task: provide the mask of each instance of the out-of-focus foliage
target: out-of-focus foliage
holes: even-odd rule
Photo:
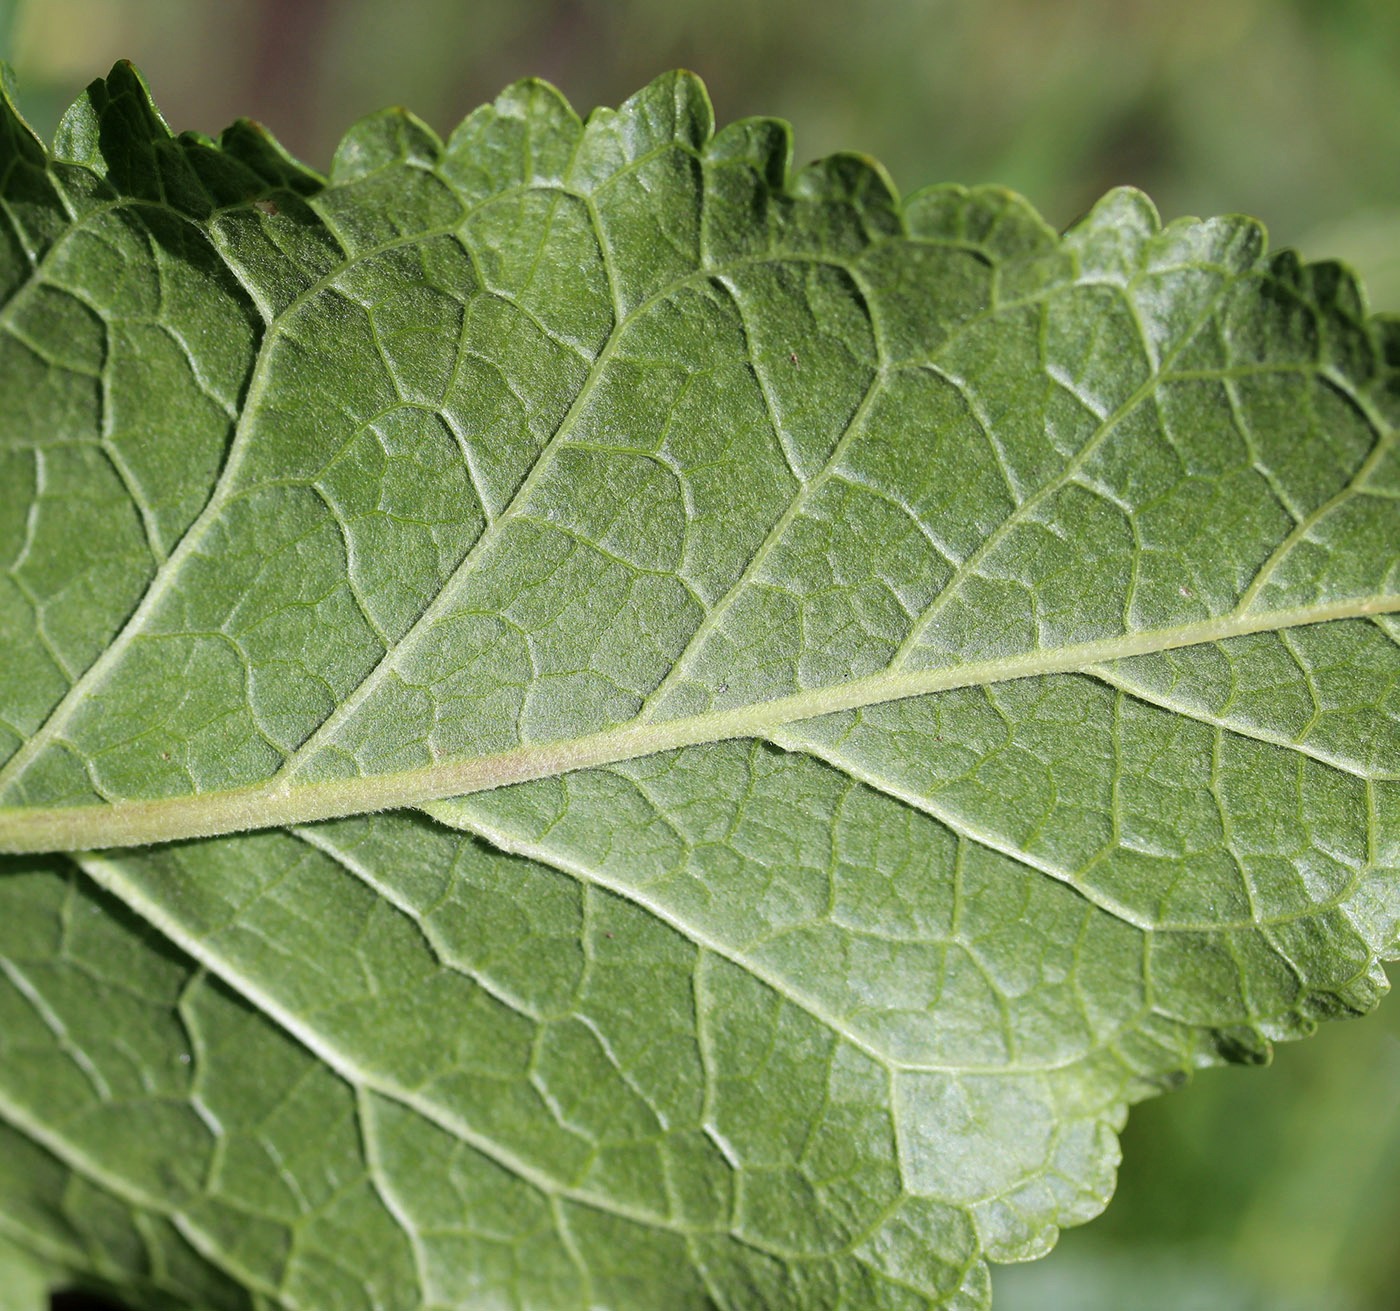
[[[1095,1224],[1065,1234],[1050,1261],[996,1272],[997,1311],[1301,1311],[1392,1311],[1400,1276],[1393,1237],[1400,1225],[1400,1006],[1391,999],[1366,1024],[1325,1025],[1308,1043],[1279,1047],[1272,1070],[1206,1072],[1194,1088],[1135,1108],[1123,1138],[1124,1163],[1113,1203]]]
[[[1400,6],[1389,0],[886,0],[405,0],[391,7],[380,0],[70,0],[0,0],[0,52],[16,65],[25,107],[45,132],[94,71],[129,56],[156,82],[172,125],[216,131],[240,112],[257,115],[301,157],[323,168],[346,121],[390,103],[406,102],[443,130],[514,77],[538,73],[557,81],[577,104],[614,103],[663,68],[686,64],[707,78],[721,121],[757,111],[791,118],[801,158],[857,147],[886,162],[905,191],[935,180],[1002,182],[1025,192],[1054,223],[1067,224],[1111,184],[1136,183],[1153,195],[1166,215],[1246,211],[1266,218],[1276,243],[1348,258],[1363,272],[1374,306],[1400,310]],[[1050,1261],[998,1272],[998,1311],[1157,1311],[1388,1311],[1400,1279],[1392,1238],[1400,1217],[1400,1009],[1392,1001],[1366,1024],[1330,1026],[1313,1041],[1282,1050],[1269,1077],[1238,1070],[1206,1073],[1195,1088],[1135,1110],[1125,1138],[1126,1164],[1118,1195],[1101,1221],[1068,1235]]]

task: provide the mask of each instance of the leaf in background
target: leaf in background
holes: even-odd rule
[[[1400,329],[1371,318],[1344,272],[1268,254],[1249,220],[1159,224],[1142,196],[1115,192],[1062,240],[1007,192],[936,187],[899,203],[869,161],[839,156],[789,177],[786,129],[754,119],[713,134],[703,89],[677,74],[581,124],[550,88],[520,83],[442,142],[398,111],[353,128],[325,185],[246,123],[213,142],[169,135],[131,69],[120,66],[68,113],[51,157],[6,110],[0,268],[0,504],[0,844],[11,856],[0,889],[0,1235],[55,1272],[99,1279],[143,1304],[247,1307],[980,1307],[988,1300],[984,1260],[1032,1257],[1107,1200],[1125,1106],[1215,1058],[1254,1059],[1328,1015],[1369,1009],[1396,941],[1400,677]]]

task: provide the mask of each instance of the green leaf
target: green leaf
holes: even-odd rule
[[[49,1306],[48,1292],[51,1272],[44,1263],[29,1252],[0,1235],[0,1311],[42,1311]]]
[[[1125,1107],[1210,1061],[1266,1059],[1270,1043],[1375,1004],[1400,916],[1400,323],[1370,316],[1345,271],[1268,253],[1252,220],[1160,223],[1143,196],[1116,191],[1062,239],[1007,192],[936,187],[900,201],[872,162],[840,156],[789,175],[786,128],[756,119],[714,133],[703,88],[674,74],[582,124],[551,88],[522,82],[441,141],[398,110],[352,128],[322,181],[246,122],[211,140],[169,134],[134,71],[121,65],[70,110],[49,153],[5,104],[0,141],[0,561],[0,985],[0,1240],[153,1307],[979,1308],[988,1304],[986,1261],[1036,1256],[1107,1201]]]

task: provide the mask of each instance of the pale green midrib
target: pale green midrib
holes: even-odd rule
[[[236,420],[222,466],[204,506],[172,550],[156,568],[137,606],[95,661],[78,676],[45,721],[0,768],[0,789],[19,778],[62,730],[80,704],[105,680],[176,580],[186,558],[194,553],[222,512],[247,451],[245,422],[257,413],[256,400],[265,386],[271,344],[297,310],[357,263],[396,248],[437,235],[456,233],[478,209],[528,187],[507,189],[466,208],[452,225],[409,234],[353,254],[346,250],[346,260],[306,286],[266,324],[240,414]],[[331,723],[341,723],[401,655],[405,644],[452,598],[452,584],[470,569],[485,548],[498,538],[499,525],[521,501],[522,485],[501,512],[488,524],[431,606],[319,729],[284,762],[281,772],[287,775],[325,735]],[[591,364],[580,397],[575,398],[547,447],[566,432],[627,324],[682,286],[744,267],[773,263],[776,257],[767,253],[703,267],[665,284],[615,323],[603,350]],[[852,272],[844,259],[785,252],[776,261],[821,263]],[[210,227],[206,235],[256,306],[261,300],[248,291],[240,266],[229,259]],[[545,462],[546,451],[540,452],[526,479],[529,483]],[[0,819],[0,851],[7,851],[4,822]],[[208,836],[188,831],[182,836]],[[262,826],[244,823],[241,828]]]
[[[1400,613],[1400,594],[1350,599],[1280,611],[1238,613],[1170,628],[1146,630],[1055,649],[923,670],[887,672],[748,705],[659,722],[631,722],[573,739],[520,747],[487,756],[446,761],[397,773],[292,785],[287,780],[189,796],[64,807],[20,807],[0,811],[0,852],[80,851],[212,836],[405,807],[691,746],[760,735],[781,725],[846,710],[959,688],[1081,670],[1115,660],[1258,633],[1342,619]]]
[[[256,399],[264,389],[272,344],[299,309],[355,265],[390,250],[441,235],[457,235],[476,212],[520,192],[539,189],[536,183],[505,188],[464,207],[451,223],[404,234],[357,252],[351,251],[319,205],[317,215],[344,251],[345,259],[304,287],[275,315],[263,296],[250,287],[239,262],[228,254],[216,222],[188,220],[205,236],[264,319],[264,329],[240,413],[235,421],[223,463],[204,506],[170,552],[160,559],[137,606],[95,661],[77,677],[40,728],[0,768],[0,789],[23,774],[68,722],[76,708],[105,680],[177,578],[186,558],[194,553],[223,510],[247,451],[245,423],[257,413]],[[614,324],[604,348],[589,365],[584,385],[525,479],[532,485],[550,450],[571,427],[604,364],[631,323],[651,307],[693,281],[722,276],[739,268],[772,263],[814,262],[854,272],[847,259],[793,252],[742,257],[715,265],[703,263],[691,273],[670,280],[624,314],[618,306],[606,241],[595,231],[614,302]],[[432,604],[323,724],[285,760],[280,773],[287,776],[356,708],[401,656],[404,647],[451,599],[454,584],[470,571],[476,560],[499,536],[499,526],[513,515],[528,487],[521,485],[498,516],[487,515],[487,525]],[[1020,302],[1015,298],[990,307],[959,326],[959,334],[984,318]],[[67,240],[73,232],[84,228],[95,211],[71,215],[72,223],[53,244]],[[547,189],[574,196],[588,206],[591,222],[597,225],[590,195],[565,187]],[[52,246],[14,295],[19,295],[40,282],[39,271]],[[150,200],[120,197],[100,211],[125,205],[156,205]],[[0,306],[0,325],[12,300]],[[575,158],[583,138],[575,143]],[[0,826],[0,850],[5,850]],[[215,215],[237,206],[214,210]],[[366,612],[371,628],[378,627]]]

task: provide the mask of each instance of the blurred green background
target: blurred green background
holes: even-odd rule
[[[325,168],[339,135],[354,118],[392,103],[408,105],[444,134],[466,112],[520,75],[546,75],[580,108],[616,103],[661,70],[686,65],[707,79],[721,121],[761,112],[794,122],[798,162],[843,148],[879,157],[904,191],[935,181],[1000,182],[1026,193],[1055,226],[1071,223],[1110,185],[1133,183],[1153,196],[1165,216],[1243,211],[1264,219],[1276,244],[1350,261],[1364,276],[1373,307],[1400,311],[1400,4],[1395,0],[736,0],[250,0],[0,0],[0,49],[19,75],[22,106],[45,135],[85,83],[124,56],[143,68],[171,125],[214,133],[239,114],[258,118],[307,163]],[[1280,1050],[1272,1071],[1207,1071],[1187,1090],[1142,1106],[1128,1125],[1119,1193],[1103,1219],[1067,1235],[1048,1261],[997,1270],[997,1311],[1395,1311],[1400,1296],[1400,1002],[1361,1025],[1329,1025],[1312,1041]]]

